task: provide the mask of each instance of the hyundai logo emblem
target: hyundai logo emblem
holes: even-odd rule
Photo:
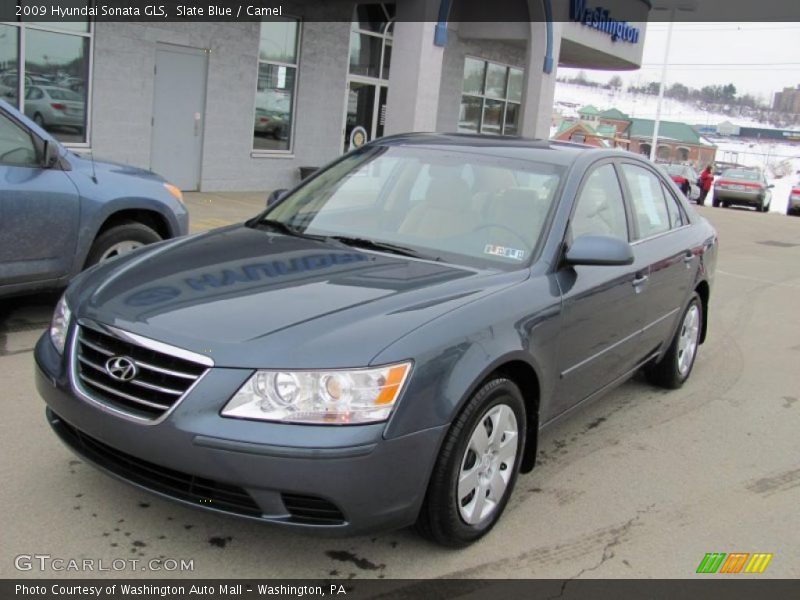
[[[137,375],[138,370],[133,360],[124,356],[115,356],[108,359],[105,364],[105,369],[109,376],[119,381],[126,382],[130,381]]]

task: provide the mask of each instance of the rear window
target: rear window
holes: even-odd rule
[[[757,171],[738,169],[730,169],[722,172],[722,177],[727,178],[744,180],[751,181],[759,181],[759,174]]]
[[[74,101],[82,101],[82,96],[70,90],[62,88],[54,88],[50,87],[52,88],[47,88],[47,92],[50,97],[57,100]]]

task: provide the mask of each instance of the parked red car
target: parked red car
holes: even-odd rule
[[[786,215],[800,215],[800,181],[799,181],[793,185],[789,198],[787,206]]]

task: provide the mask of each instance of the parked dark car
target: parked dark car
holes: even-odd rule
[[[554,142],[447,134],[411,134],[384,138],[353,151],[310,177],[253,220],[133,253],[84,273],[69,286],[35,352],[37,388],[46,401],[48,422],[65,444],[80,456],[117,478],[183,504],[311,531],[355,533],[412,525],[441,544],[463,546],[485,535],[500,518],[518,474],[534,468],[539,431],[583,403],[603,394],[643,367],[651,382],[671,389],[681,386],[691,373],[698,346],[705,338],[709,296],[717,250],[716,232],[652,163],[628,153]]]
[[[0,102],[0,297],[43,289],[64,287],[70,279],[84,268],[147,244],[186,234],[188,229],[188,214],[183,204],[181,192],[158,175],[143,169],[82,157],[68,150],[43,129],[5,102]]]
[[[763,173],[756,169],[741,168],[743,169],[730,169],[723,172],[714,184],[712,202],[713,207],[726,207],[733,205],[754,207],[760,212],[768,212],[771,201],[771,190],[774,186],[767,181]]]

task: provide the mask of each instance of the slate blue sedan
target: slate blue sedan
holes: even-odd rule
[[[688,380],[705,333],[717,250],[717,234],[656,165],[630,153],[543,141],[444,134],[411,134],[384,138],[343,156],[289,192],[274,192],[265,211],[248,222],[143,249],[88,270],[69,286],[35,352],[38,391],[46,401],[48,422],[66,445],[86,461],[137,487],[190,506],[309,531],[351,534],[413,525],[441,545],[464,546],[487,534],[502,515],[519,474],[533,470],[540,431],[578,406],[599,397],[642,368],[652,384],[675,389]]]

